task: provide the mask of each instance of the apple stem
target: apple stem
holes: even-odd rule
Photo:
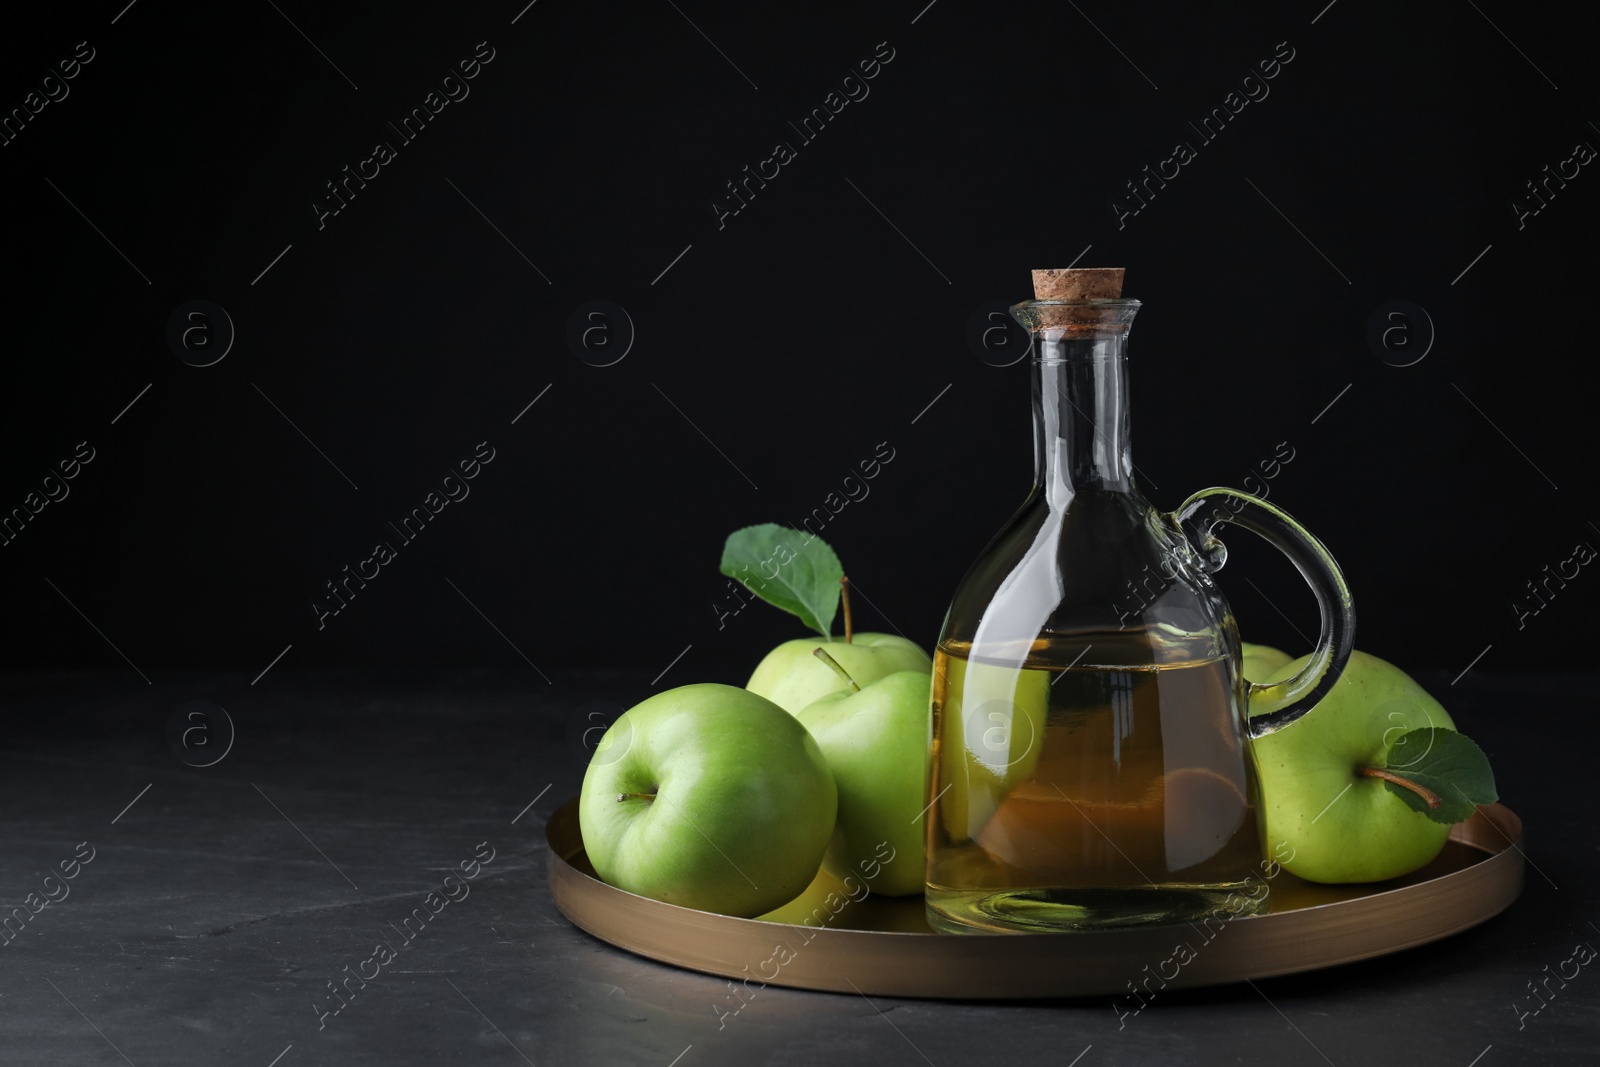
[[[844,633],[843,641],[847,644],[852,643],[853,631],[851,605],[849,592],[850,586],[848,576],[841,576],[840,580]]]
[[[836,673],[847,682],[852,692],[859,692],[861,688],[849,673],[822,647],[814,649],[814,655],[823,661]]]
[[[619,804],[629,799],[641,799],[654,800],[656,793],[618,793],[616,799]]]
[[[1379,778],[1411,791],[1423,799],[1430,809],[1438,809],[1442,804],[1441,798],[1429,789],[1405,777],[1383,769],[1368,767],[1357,768],[1358,775]]]

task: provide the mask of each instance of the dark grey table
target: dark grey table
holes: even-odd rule
[[[725,981],[637,959],[577,931],[556,912],[546,890],[543,821],[579,788],[583,763],[568,742],[568,726],[596,698],[631,702],[642,693],[614,676],[561,675],[548,685],[532,672],[314,673],[277,668],[255,686],[234,674],[116,675],[12,675],[0,680],[6,728],[0,747],[0,897],[27,913],[0,942],[0,1064],[248,1065],[375,1064],[829,1064],[1188,1063],[1499,1066],[1600,1061],[1600,973],[1546,981],[1583,941],[1600,947],[1600,840],[1594,832],[1596,675],[1423,677],[1492,758],[1505,800],[1526,819],[1528,879],[1522,898],[1504,915],[1442,943],[1331,971],[1211,990],[1164,993],[1121,1029],[1109,999],[1019,1004],[928,1002],[764,989],[735,1017]],[[190,699],[224,706],[237,731],[227,756],[211,767],[188,767],[168,744],[171,713]],[[464,861],[477,877],[445,881]],[[431,916],[401,928],[419,905]]]

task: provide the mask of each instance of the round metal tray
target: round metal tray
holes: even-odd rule
[[[797,900],[756,919],[737,918],[675,906],[626,892],[599,881],[584,855],[575,798],[556,811],[547,824],[549,883],[556,905],[573,923],[602,940],[648,958],[748,983],[887,996],[988,999],[1065,997],[1206,986],[1318,969],[1395,952],[1448,936],[1493,917],[1516,900],[1523,884],[1522,822],[1501,803],[1482,807],[1473,818],[1455,827],[1442,853],[1423,869],[1399,879],[1367,885],[1326,886],[1301,881],[1284,870],[1273,879],[1268,911],[1219,923],[1138,926],[1096,931],[1036,934],[945,934],[929,929],[921,898],[862,898],[832,914],[825,901],[847,897],[842,885],[823,872]]]

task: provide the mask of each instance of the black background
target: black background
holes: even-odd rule
[[[1512,199],[1581,141],[1596,145],[1592,27],[1571,10],[1496,3],[978,6],[949,0],[856,6],[535,3],[336,7],[113,2],[8,12],[0,103],[8,111],[83,40],[96,56],[0,155],[8,355],[0,395],[0,509],[10,512],[84,439],[97,458],[0,553],[5,668],[231,669],[244,686],[290,645],[281,666],[534,665],[551,680],[588,665],[637,672],[642,687],[688,646],[669,684],[751,663],[799,624],[763,606],[719,622],[721,540],[749,522],[798,522],[884,441],[896,457],[824,530],[861,592],[859,627],[902,631],[931,647],[954,583],[1029,488],[1027,365],[989,366],[967,346],[968,317],[985,302],[1027,298],[1030,267],[1121,264],[1143,309],[1132,338],[1136,456],[1149,497],[1167,509],[1208,484],[1237,485],[1286,440],[1296,456],[1271,483],[1271,497],[1316,531],[1341,561],[1358,600],[1358,646],[1414,669],[1502,668],[1582,655],[1594,579],[1584,572],[1520,629],[1512,604],[1526,582],[1600,536],[1590,498],[1592,244],[1600,184],[1588,166],[1519,229]],[[1237,533],[1224,581],[1247,637],[1304,651],[1316,617],[1290,567]],[[310,602],[486,439],[497,457],[422,536],[320,631]],[[197,369],[167,347],[167,317],[192,298],[224,306],[238,333],[225,360]],[[624,306],[638,334],[621,363],[588,366],[567,345],[569,317],[596,298]],[[1365,340],[1374,309],[1397,298],[1424,308],[1437,335],[1421,363],[1392,367]],[[483,40],[495,56],[412,144],[388,130]],[[789,130],[882,42],[894,57],[810,145]],[[1283,42],[1295,56],[1209,145],[1191,129]],[[310,203],[382,138],[398,157],[321,229]],[[799,156],[720,229],[712,201],[783,139]],[[1182,140],[1199,155],[1120,228],[1112,199]]]

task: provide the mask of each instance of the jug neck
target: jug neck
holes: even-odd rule
[[[1134,300],[1097,300],[1080,302],[1030,301],[1016,305],[1011,313],[1029,332],[1031,341],[1036,484],[1052,508],[1065,507],[1077,493],[1088,489],[1133,492],[1128,385],[1126,367],[1128,331],[1140,304]]]

